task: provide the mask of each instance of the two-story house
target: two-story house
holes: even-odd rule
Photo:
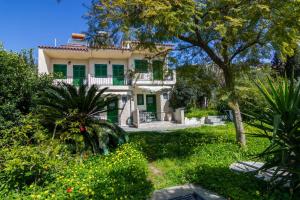
[[[173,111],[169,106],[169,102],[170,92],[176,81],[176,76],[175,71],[168,69],[166,56],[159,53],[168,51],[172,49],[172,45],[157,44],[157,48],[160,52],[153,52],[136,48],[138,42],[134,41],[124,41],[120,47],[113,46],[98,48],[90,48],[87,44],[83,35],[77,34],[73,34],[71,39],[67,45],[57,46],[39,46],[38,57],[38,70],[40,74],[59,74],[58,78],[54,82],[64,82],[75,85],[86,84],[90,85],[95,84],[100,88],[108,87],[107,92],[118,96],[118,101],[110,104],[108,112],[103,114],[99,117],[109,120],[122,126],[133,124],[137,126],[141,123],[150,122],[156,120],[160,121],[171,120]]]

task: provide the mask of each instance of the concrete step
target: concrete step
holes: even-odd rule
[[[219,119],[223,120],[227,118],[226,117],[225,115],[220,115],[218,116],[208,116],[205,118],[210,119]]]
[[[217,123],[222,122],[222,119],[207,119],[206,118],[205,123]]]
[[[224,116],[209,116],[205,118],[205,124],[217,125],[221,125],[225,124],[224,120]]]

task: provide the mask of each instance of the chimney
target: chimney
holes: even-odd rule
[[[75,40],[85,40],[85,34],[73,33],[72,34],[72,39]]]

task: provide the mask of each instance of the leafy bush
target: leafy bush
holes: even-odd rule
[[[190,118],[194,117],[198,118],[205,117],[213,115],[217,115],[219,114],[218,111],[211,109],[205,109],[191,108],[186,115],[186,117]]]
[[[20,124],[9,129],[1,130],[0,135],[0,189],[2,193],[6,193],[13,189],[20,190],[32,184],[37,184],[42,185],[54,179],[54,173],[58,171],[65,166],[66,159],[64,149],[65,148],[53,140],[52,141],[48,141],[46,130],[41,125],[37,119],[30,115],[20,119]]]
[[[256,68],[252,69],[248,67],[246,67],[238,73],[238,77],[236,81],[236,85],[235,92],[238,99],[237,99],[239,103],[240,109],[242,113],[247,113],[250,111],[254,111],[259,112],[263,109],[266,109],[268,105],[266,101],[253,81],[253,80],[260,79],[263,83],[267,83],[267,77],[273,73],[269,67]],[[221,88],[217,93],[218,99],[217,105],[217,109],[222,112],[225,110],[231,110],[228,104],[228,100],[230,93],[229,93]],[[243,120],[245,121],[250,120],[246,115],[243,115]]]
[[[189,108],[190,107],[207,107],[208,100],[212,99],[212,95],[214,90],[219,87],[219,83],[221,78],[221,74],[219,72],[214,66],[196,65],[184,65],[177,68],[176,71],[177,75],[177,79],[176,84],[172,92],[170,102],[171,107],[175,108],[185,107]]]
[[[44,185],[53,180],[56,172],[65,165],[65,158],[60,155],[61,151],[61,148],[58,144],[55,149],[53,146],[55,145],[43,144],[45,145],[33,146],[15,146],[11,148],[5,148],[1,149],[0,154],[1,159],[2,157],[0,169],[1,167],[0,178],[1,185],[0,187],[2,191],[8,191],[12,189],[20,190],[29,185],[34,184]]]
[[[0,117],[13,122],[17,121],[21,114],[27,114],[34,109],[36,104],[36,100],[39,95],[37,94],[52,84],[52,77],[44,75],[39,77],[37,71],[32,61],[33,60],[26,57],[32,57],[32,50],[28,56],[26,51],[22,51],[22,55],[4,50],[4,49],[0,44]]]
[[[259,89],[268,103],[268,109],[257,112],[249,112],[249,116],[260,122],[252,124],[264,132],[256,134],[260,137],[268,138],[271,142],[270,146],[263,152],[259,156],[266,159],[266,163],[263,167],[263,169],[268,169],[274,167],[278,168],[274,171],[274,176],[271,182],[276,186],[282,186],[289,182],[290,191],[299,197],[300,193],[300,117],[300,82],[296,83],[286,80],[282,80],[279,84],[269,81],[269,89],[265,87],[263,83],[259,81],[258,86]]]
[[[153,189],[151,184],[147,179],[148,173],[147,162],[143,155],[127,143],[108,156],[94,156],[82,162],[71,163],[66,169],[58,174],[56,180],[50,183],[45,187],[41,187],[36,184],[29,187],[24,191],[19,193],[15,192],[10,192],[9,197],[19,199],[23,198],[26,199],[100,199],[147,199],[152,191]]]

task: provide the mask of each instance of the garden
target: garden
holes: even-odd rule
[[[86,18],[88,22],[87,45],[92,48],[117,46],[122,39],[139,40],[137,48],[145,48],[168,57],[168,64],[177,71],[177,81],[170,96],[170,104],[173,109],[185,107],[188,118],[198,118],[213,115],[227,115],[229,110],[231,115],[223,126],[204,126],[164,132],[155,132],[151,131],[128,133],[116,124],[104,119],[99,119],[99,114],[107,112],[110,103],[116,101],[116,96],[107,94],[108,87],[99,89],[95,84],[90,87],[83,84],[76,86],[65,83],[54,84],[54,79],[59,78],[61,74],[38,74],[33,50],[24,50],[20,52],[8,51],[0,44],[0,199],[131,199],[136,200],[149,199],[154,191],[172,186],[192,183],[217,193],[227,199],[239,200],[260,199],[272,200],[281,199],[299,200],[300,192],[300,52],[299,48],[300,6],[299,1],[242,1],[232,0],[216,1],[212,0],[202,1],[187,0],[179,1],[132,0],[128,1],[94,0]],[[259,161],[264,163],[260,171],[275,169],[269,182],[258,179],[252,173],[237,173],[230,170],[229,166],[236,161]],[[175,44],[173,52],[161,52],[156,47],[157,43],[164,44],[170,42]],[[98,33],[104,30],[109,34],[109,39],[102,41]]]

